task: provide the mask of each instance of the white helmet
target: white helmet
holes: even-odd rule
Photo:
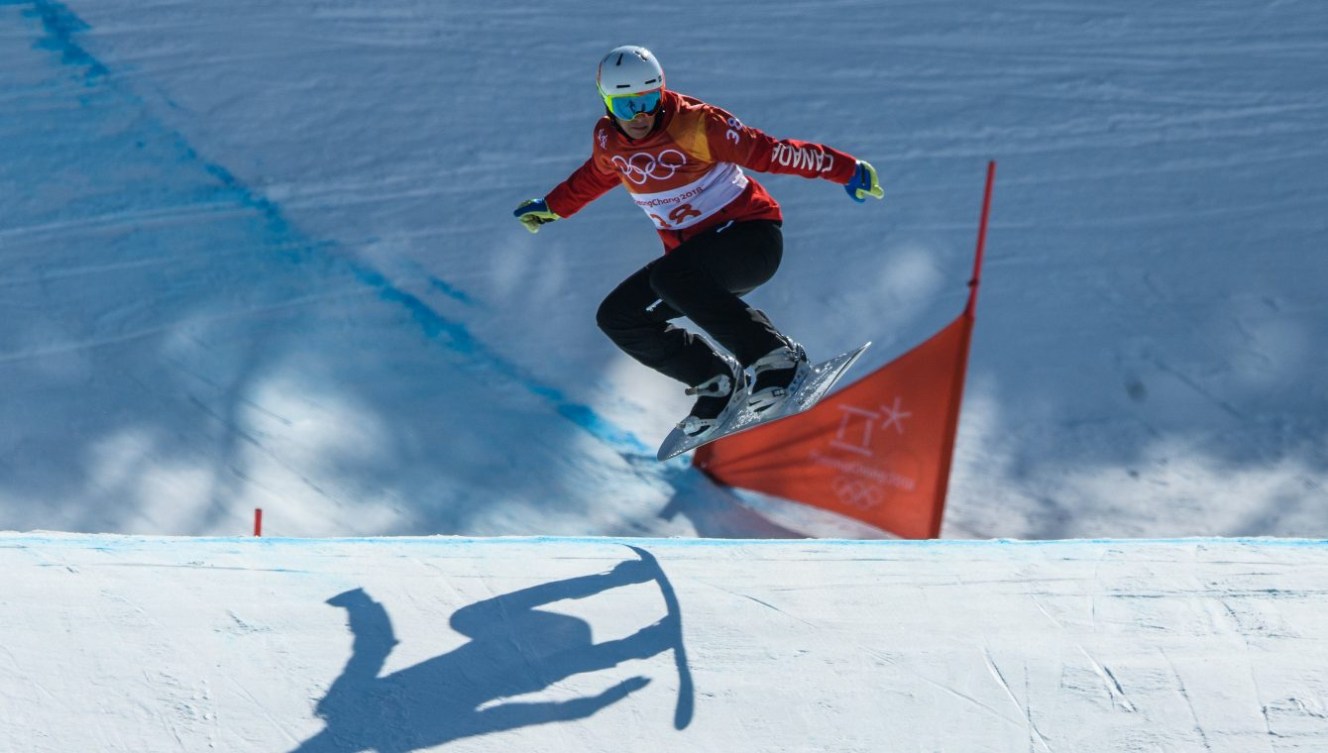
[[[597,75],[597,85],[601,96],[606,98],[617,95],[633,94],[663,89],[665,84],[664,72],[655,56],[644,47],[629,45],[618,47],[609,52],[600,62]]]

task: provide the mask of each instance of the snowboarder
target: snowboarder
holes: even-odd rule
[[[692,438],[706,435],[743,407],[758,413],[776,408],[806,377],[810,366],[804,348],[777,330],[766,315],[740,298],[772,278],[782,258],[781,208],[768,192],[743,170],[821,178],[844,185],[850,197],[859,202],[884,196],[876,171],[869,163],[824,145],[791,139],[778,140],[743,123],[723,109],[666,88],[663,69],[649,49],[626,45],[610,51],[598,65],[597,85],[607,112],[595,125],[591,158],[544,197],[523,202],[513,213],[532,234],[544,224],[570,216],[621,183],[654,224],[665,252],[626,279],[600,305],[596,323],[618,347],[642,363],[684,383],[697,401],[677,427]],[[718,351],[704,339],[669,322],[686,315],[727,352]]]

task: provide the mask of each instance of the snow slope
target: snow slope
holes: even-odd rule
[[[1327,544],[1302,538],[1123,540],[1132,537],[1328,536],[1328,307],[1320,290],[1328,274],[1328,13],[1312,0],[1076,3],[796,1],[625,7],[589,3],[281,2],[0,0],[0,528],[116,534],[0,534],[0,749],[30,751],[517,750],[1322,751],[1328,738]],[[544,192],[584,159],[594,117],[593,62],[625,41],[653,47],[677,89],[708,98],[773,134],[824,141],[874,161],[888,188],[885,202],[857,207],[831,184],[769,178],[787,213],[785,269],[752,298],[817,354],[876,340],[867,369],[885,363],[950,321],[964,301],[985,161],[1000,161],[989,253],[945,537],[1112,538],[1071,543],[759,541],[884,534],[812,510],[716,488],[682,462],[655,464],[652,449],[688,403],[676,386],[623,359],[592,325],[600,297],[658,251],[651,229],[619,194],[531,237],[509,217],[518,201]],[[261,505],[269,533],[295,537],[450,534],[554,538],[190,539],[157,535],[242,533]],[[633,546],[658,558],[663,575],[649,582]],[[665,619],[666,596],[677,598],[681,628]]]
[[[0,2],[0,394],[0,527],[155,534],[240,533],[261,505],[275,534],[469,534],[728,536],[881,535],[853,524],[715,489],[683,464],[655,465],[650,452],[688,404],[676,385],[623,359],[592,325],[595,306],[620,278],[659,252],[649,226],[618,193],[532,238],[509,217],[517,201],[544,192],[584,160],[598,106],[591,83],[597,56],[623,41],[653,46],[677,89],[710,99],[771,133],[824,141],[874,161],[885,179],[886,201],[858,207],[836,186],[787,177],[766,180],[787,209],[785,269],[752,298],[817,354],[875,339],[867,369],[891,359],[947,323],[963,304],[986,159],[1000,162],[986,277],[945,534],[948,538],[1222,535],[1327,535],[1328,319],[1322,292],[1328,210],[1328,15],[1315,2],[1069,3],[770,2],[755,6],[692,2],[612,10],[591,3],[266,2]]]
[[[406,538],[352,540],[180,539],[11,534],[0,538],[0,636],[0,748],[38,753],[77,751],[480,751],[922,751],[973,753],[1017,751],[1274,753],[1322,751],[1328,738],[1328,611],[1323,608],[1328,572],[1328,542],[1297,540],[1088,541],[1039,543]],[[663,575],[654,581],[631,546],[656,557]],[[665,594],[677,599],[679,621],[666,620]]]

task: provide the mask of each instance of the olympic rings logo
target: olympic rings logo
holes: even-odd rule
[[[842,504],[865,512],[879,507],[884,501],[884,490],[878,485],[864,480],[848,478],[842,476],[836,478],[832,483],[837,496]]]
[[[667,149],[656,155],[646,152],[639,152],[627,158],[617,155],[612,156],[612,161],[619,171],[629,180],[638,185],[643,185],[649,180],[666,180],[674,176],[680,168],[687,164],[686,156],[680,151],[673,149]]]

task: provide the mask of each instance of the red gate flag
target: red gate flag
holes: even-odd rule
[[[993,161],[988,166],[975,263],[968,302],[961,316],[927,341],[869,375],[821,401],[809,411],[712,442],[698,450],[692,463],[721,484],[750,489],[824,508],[863,521],[907,539],[937,538],[940,532],[970,348],[995,170]]]

